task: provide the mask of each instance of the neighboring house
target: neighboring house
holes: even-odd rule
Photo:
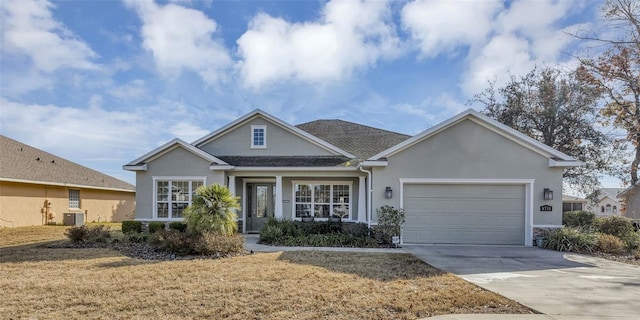
[[[565,195],[563,194],[562,202],[563,206],[563,212],[580,211],[587,210],[587,206],[588,200],[581,198],[569,195]]]
[[[619,196],[624,189],[618,188],[604,188],[600,190],[596,203],[595,202],[590,203],[588,209],[592,212],[596,214],[596,216],[619,216],[623,215],[624,209],[624,203]]]
[[[123,168],[136,172],[137,200],[136,219],[146,221],[166,221],[181,220],[183,211],[191,202],[194,190],[200,185],[223,184],[241,198],[242,209],[238,211],[241,232],[258,231],[269,217],[298,220],[310,215],[321,221],[332,215],[342,215],[343,221],[376,224],[376,208],[387,205],[406,210],[403,238],[405,242],[418,243],[500,244],[532,245],[534,229],[561,227],[562,223],[562,176],[564,169],[582,164],[570,157],[470,109],[412,137],[340,120],[320,120],[293,126],[261,110],[256,110],[201,138],[190,144],[179,139],[175,139],[130,162]]]
[[[624,216],[634,220],[640,220],[640,188],[638,184],[626,188],[618,195],[624,204],[625,209],[623,214]]]
[[[133,185],[24,144],[4,136],[0,135],[0,227],[13,227],[39,225],[50,223],[62,223],[64,213],[85,213],[85,221],[119,221],[133,218],[135,207],[135,189]]]

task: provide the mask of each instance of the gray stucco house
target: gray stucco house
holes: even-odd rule
[[[241,198],[242,209],[238,211],[241,232],[258,231],[269,217],[298,220],[305,216],[314,216],[317,221],[339,214],[346,221],[376,224],[376,209],[386,204],[407,210],[402,240],[408,243],[503,244],[532,245],[534,229],[561,227],[562,221],[562,175],[565,168],[581,164],[575,159],[536,141],[473,110],[469,109],[415,136],[410,136],[339,120],[319,120],[293,126],[261,110],[256,110],[191,143],[175,139],[130,162],[123,169],[136,171],[136,219],[147,221],[170,221],[182,219],[182,211],[190,204],[192,193],[199,185],[224,184]]]

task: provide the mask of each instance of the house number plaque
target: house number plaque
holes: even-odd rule
[[[540,211],[547,212],[552,211],[553,209],[551,205],[543,205],[540,207]]]

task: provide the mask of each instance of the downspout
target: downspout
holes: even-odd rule
[[[366,170],[360,165],[362,164],[358,164],[358,169],[362,172],[367,173],[368,176],[367,181],[367,187],[369,191],[366,212],[367,213],[368,235],[371,236],[371,221],[372,217],[371,213],[372,203],[372,192],[373,194],[372,185],[372,173],[370,170]]]

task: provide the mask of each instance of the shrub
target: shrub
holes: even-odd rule
[[[369,230],[368,225],[365,223],[343,223],[342,227],[342,231],[343,233],[351,235],[355,237],[368,237],[370,233]]]
[[[623,240],[628,251],[632,252],[640,248],[640,235],[637,231],[627,234],[625,237],[621,238]]]
[[[596,244],[597,240],[596,234],[587,229],[566,227],[565,228],[561,228],[550,230],[546,232],[546,241],[543,248],[546,248],[561,251],[565,251],[581,253],[585,253],[592,252]]]
[[[623,254],[626,250],[626,246],[624,242],[619,238],[615,236],[607,234],[599,233],[597,239],[597,243],[595,249],[600,252],[611,254]]]
[[[315,234],[311,235],[284,239],[284,240],[278,244],[288,246],[298,246],[321,247],[378,247],[378,243],[374,239],[367,237],[356,237],[346,234]]]
[[[270,244],[276,244],[280,242],[285,239],[283,229],[280,225],[272,224],[265,224],[260,231],[259,243]]]
[[[77,243],[105,243],[109,242],[111,238],[111,234],[109,228],[103,225],[99,225],[88,227],[83,225],[83,226],[72,227],[67,229],[65,232],[65,236],[67,236],[72,242]]]
[[[77,227],[73,227],[69,228],[64,232],[65,236],[69,238],[72,242],[77,243],[83,242],[85,241],[87,237],[88,229],[86,226],[79,226]]]
[[[595,214],[591,212],[583,211],[572,211],[563,213],[562,222],[564,226],[569,227],[580,227],[589,226],[593,224],[595,218]]]
[[[187,225],[185,222],[175,221],[174,221],[169,223],[169,230],[177,230],[175,231],[185,232],[187,229]]]
[[[596,221],[596,227],[599,232],[623,238],[627,237],[629,234],[634,232],[633,224],[632,224],[631,220],[625,217],[615,216],[608,216],[610,217],[598,218]]]
[[[126,233],[124,236],[123,241],[127,242],[138,243],[142,243],[146,242],[149,238],[149,234],[140,232],[141,233]]]
[[[194,253],[194,246],[197,236],[192,234],[180,232],[175,230],[159,230],[149,236],[148,242],[153,245],[164,251],[181,255],[186,255]]]
[[[236,254],[244,252],[244,239],[241,235],[235,234],[228,236],[209,232],[200,234],[194,244],[193,252],[198,254],[209,255],[225,255]]]
[[[212,232],[229,236],[235,234],[237,230],[237,215],[233,209],[241,209],[238,202],[239,197],[234,196],[227,187],[216,184],[208,186],[202,186],[197,189],[192,205],[188,207],[184,212],[188,227],[192,232],[199,233]]]
[[[149,222],[148,229],[149,227],[149,233],[152,234],[153,234],[161,230],[165,230],[165,223],[160,221],[151,221],[153,222]]]
[[[142,231],[142,222],[138,221],[133,221],[129,220],[127,221],[123,221],[122,224],[122,231],[124,234],[137,233],[141,233]]]
[[[382,237],[382,240],[386,243],[392,243],[392,236],[400,236],[401,232],[401,228],[405,221],[405,213],[403,209],[396,209],[390,206],[386,205],[377,209],[378,229]]]

